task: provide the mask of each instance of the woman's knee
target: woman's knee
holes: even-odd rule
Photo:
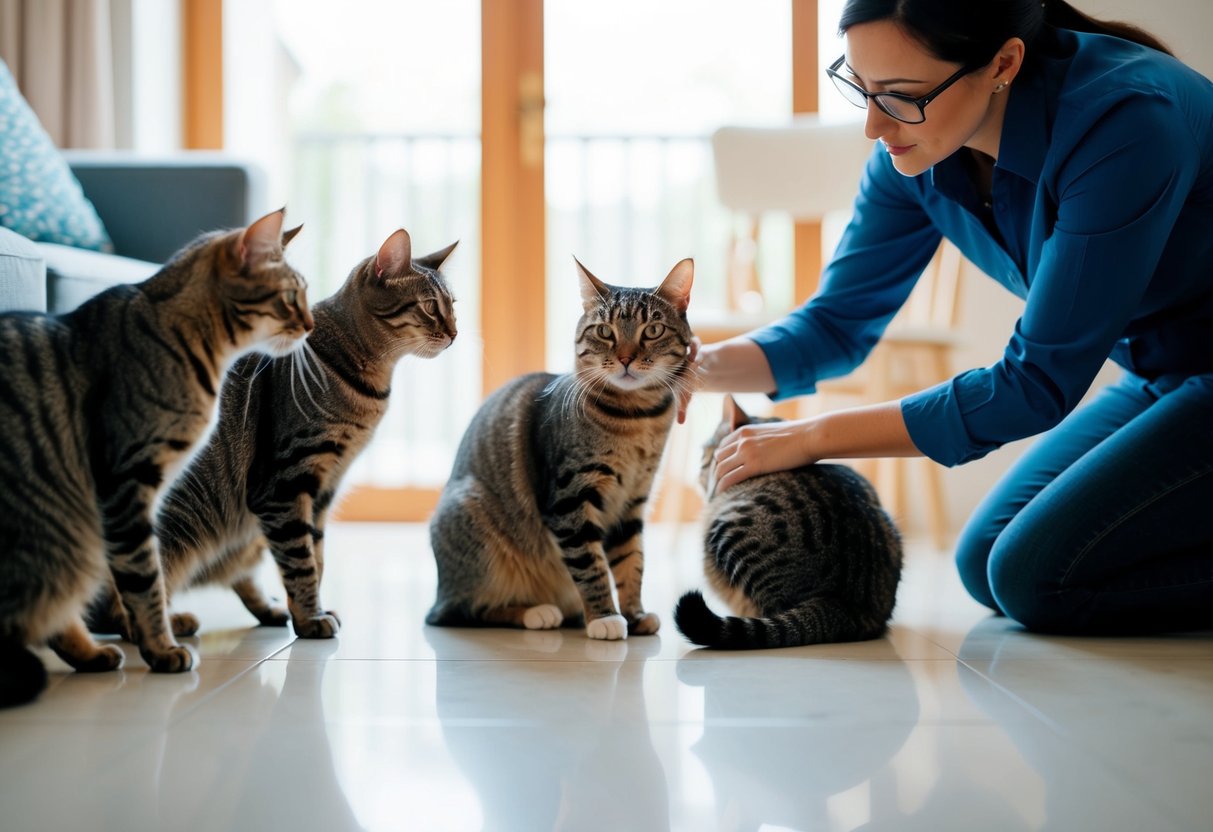
[[[957,542],[955,553],[955,562],[962,585],[974,600],[994,610],[999,611],[987,575],[987,568],[992,545],[997,536],[971,521],[961,533]]]
[[[1012,526],[1005,530],[992,547],[987,570],[990,591],[999,609],[1006,615],[1028,629],[1039,632],[1064,632],[1074,630],[1078,625],[1083,604],[1082,591],[1063,589],[1058,558],[1065,546],[1045,529],[1026,530]]]

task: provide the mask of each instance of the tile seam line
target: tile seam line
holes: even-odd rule
[[[269,660],[294,644],[297,638],[275,650],[268,656],[256,660],[222,659],[213,656],[212,661],[249,661],[248,666],[238,672],[226,681],[216,687],[178,714],[174,715],[165,725],[166,729],[178,724],[197,709],[213,700],[217,695]]]

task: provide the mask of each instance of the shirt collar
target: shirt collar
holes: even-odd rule
[[[1056,76],[1050,71],[1050,61],[1044,60],[1032,71],[1023,73],[1008,89],[1009,96],[999,146],[999,156],[995,165],[1034,184],[1039,182],[1050,140],[1056,97],[1052,89]]]

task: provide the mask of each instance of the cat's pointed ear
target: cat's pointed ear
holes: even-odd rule
[[[729,424],[730,432],[737,430],[737,429],[750,423],[750,418],[731,395],[725,394],[723,406],[723,420]]]
[[[439,270],[457,246],[459,241],[457,241],[442,249],[412,261],[434,271]]]
[[[383,277],[387,275],[407,274],[411,268],[411,237],[402,227],[391,234],[381,246],[376,256],[374,264],[374,273],[376,277]]]
[[[285,207],[264,216],[247,227],[240,236],[238,250],[242,265],[247,266],[279,252],[282,245],[282,228],[285,212]]]
[[[685,258],[676,264],[655,292],[669,302],[680,312],[685,312],[689,304],[690,294],[693,281],[694,264],[692,258]]]
[[[282,247],[285,248],[303,228],[302,224],[284,232],[283,231],[281,243]]]
[[[581,294],[584,308],[588,310],[601,304],[610,295],[610,290],[608,286],[588,271],[584,265],[575,257],[574,258],[580,277]]]

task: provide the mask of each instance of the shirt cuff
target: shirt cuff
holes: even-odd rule
[[[777,401],[796,396],[810,394],[816,391],[817,372],[815,365],[804,351],[798,346],[804,335],[780,323],[774,323],[748,334],[748,338],[756,343],[763,351],[776,383],[776,390],[770,395],[771,399]]]
[[[970,440],[969,430],[962,416],[963,406],[957,384],[963,375],[901,399],[901,412],[912,442],[921,453],[940,464],[951,467],[978,459],[995,449],[997,445],[984,446],[976,445]],[[966,393],[965,398],[972,398],[971,393]]]

